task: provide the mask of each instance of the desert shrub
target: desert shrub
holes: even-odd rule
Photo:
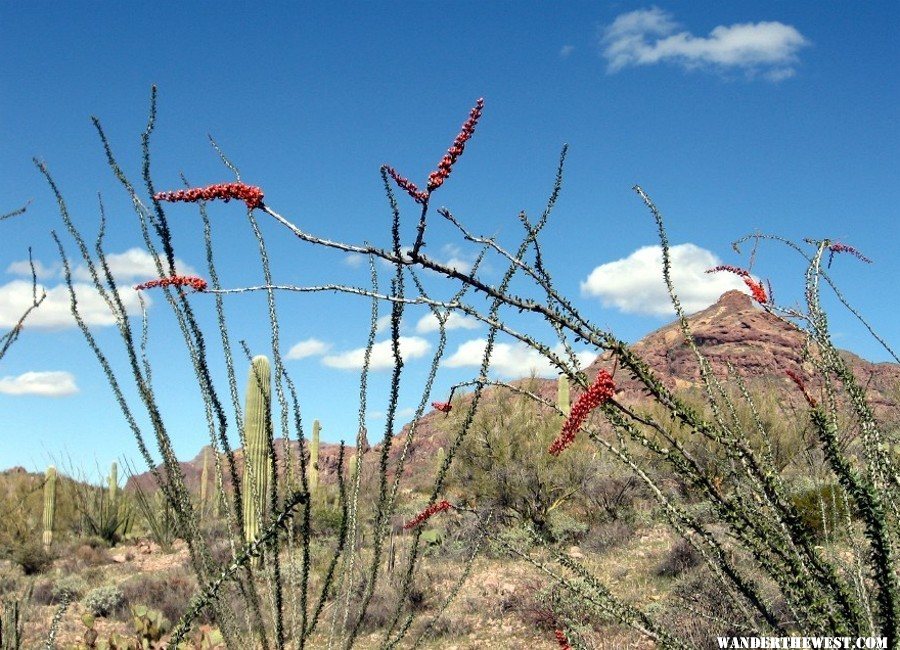
[[[130,579],[120,585],[124,603],[131,606],[146,605],[158,610],[170,621],[177,621],[186,611],[191,598],[197,589],[196,581],[190,576],[179,574],[171,574],[160,576],[149,576],[141,575]]]
[[[102,543],[99,545],[83,544],[77,547],[69,563],[73,564],[77,569],[103,566],[111,563],[112,560],[106,547]]]
[[[669,620],[673,628],[678,629],[687,647],[695,648],[699,650],[712,650],[718,647],[717,636],[742,636],[750,634],[737,603],[731,598],[723,597],[722,588],[706,570],[689,574],[676,585],[671,600],[662,607],[659,616]]]
[[[40,543],[34,542],[28,542],[23,544],[13,551],[12,560],[20,566],[26,575],[33,575],[41,573],[49,569],[53,562],[53,558],[51,554],[46,551]]]
[[[123,593],[117,586],[111,585],[105,585],[94,589],[88,592],[83,599],[82,602],[87,611],[97,617],[109,617],[121,611],[125,603],[125,599]]]
[[[31,601],[37,605],[49,605],[54,603],[54,592],[55,584],[53,580],[44,578],[46,579],[38,579],[33,583]]]
[[[560,430],[562,418],[543,408],[538,408],[527,396],[499,391],[485,400],[472,426],[472,430],[457,454],[453,469],[453,478],[464,499],[469,499],[484,507],[496,509],[497,516],[510,522],[529,522],[542,532],[550,532],[550,517],[552,512],[576,500],[588,478],[594,454],[587,443],[580,441],[571,455],[562,463],[546,451]],[[443,426],[449,431],[458,426],[465,413],[462,409],[459,415],[450,414]],[[537,390],[537,380],[523,381],[523,388],[532,391]]]
[[[792,495],[791,500],[798,513],[805,527],[818,539],[824,539],[826,535],[834,536],[835,532],[845,530],[848,512],[846,497],[842,490],[834,484],[830,483],[806,489]]]
[[[636,525],[620,519],[593,525],[587,531],[580,543],[583,549],[597,553],[602,553],[623,545],[635,536],[637,529]]]
[[[75,575],[67,575],[60,578],[53,584],[51,593],[52,597],[52,602],[57,603],[61,602],[66,597],[72,601],[80,599],[84,595],[88,588],[88,584],[81,576]]]
[[[664,559],[654,570],[655,575],[662,577],[678,577],[690,569],[700,564],[702,559],[694,547],[686,540],[680,538],[671,548]]]
[[[430,632],[430,636],[439,638],[458,639],[465,637],[472,632],[473,626],[464,618],[451,616],[445,614],[439,618],[431,625]]]

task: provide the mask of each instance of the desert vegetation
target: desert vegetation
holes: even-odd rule
[[[172,313],[168,342],[182,344],[193,373],[190,383],[202,405],[210,441],[193,467],[176,459],[148,340],[156,335],[146,311],[139,323],[129,319],[105,256],[106,215],[93,242],[78,227],[47,163],[35,161],[59,207],[62,230],[54,233],[70,294],[72,314],[106,376],[149,472],[121,489],[117,465],[91,481],[50,467],[45,475],[4,473],[0,536],[3,606],[0,647],[130,648],[509,647],[714,647],[721,635],[896,637],[900,611],[896,557],[900,514],[896,402],[881,393],[876,406],[867,378],[834,343],[819,292],[826,290],[869,327],[840,291],[828,263],[837,255],[869,261],[847,244],[824,238],[795,243],[764,232],[744,236],[734,246],[764,255],[765,246],[787,246],[806,261],[804,307],[782,306],[748,268],[716,267],[741,278],[751,295],[727,296],[713,309],[754,315],[797,343],[776,376],[753,377],[694,334],[701,323],[684,312],[670,276],[667,235],[661,214],[643,188],[633,188],[659,229],[665,281],[677,316],[669,346],[692,370],[681,384],[589,318],[555,286],[540,249],[563,183],[565,146],[542,213],[517,215],[522,237],[513,248],[469,230],[461,218],[432,201],[469,147],[486,104],[480,98],[423,188],[387,164],[381,170],[391,228],[389,248],[340,242],[300,227],[288,210],[266,203],[263,188],[244,183],[237,166],[213,143],[230,180],[206,187],[160,188],[152,173],[151,147],[157,111],[155,88],[142,145],[141,184],[129,180],[99,119],[93,122],[112,172],[126,194],[158,274],[136,288],[160,294]],[[357,438],[327,449],[305,416],[302,382],[284,367],[278,300],[286,294],[349,294],[371,304],[370,332],[356,405],[360,413]],[[270,220],[298,245],[366,256],[371,273],[370,286],[281,284],[273,275],[262,220]],[[414,415],[406,424],[396,414],[404,371],[400,348],[400,319],[413,306],[426,306],[438,321],[440,339]],[[226,201],[242,202],[258,249],[263,285],[226,288],[219,281],[214,211]],[[431,391],[444,357],[447,319],[456,312],[479,320],[489,331],[479,372],[444,396]],[[393,362],[383,435],[370,441],[364,417],[370,397],[367,382],[378,317],[387,308]],[[558,382],[531,377],[508,383],[490,378],[493,351],[503,336],[525,343],[559,369]],[[81,317],[71,276],[77,259],[116,319],[117,345],[102,344]],[[270,348],[251,349],[228,327],[227,303],[248,292],[263,294]],[[198,219],[208,262],[203,278],[178,274],[169,214]],[[443,264],[424,252],[437,219],[479,254],[470,271]],[[521,312],[542,326],[549,341],[514,325],[510,316]],[[497,283],[484,281],[478,269],[488,261],[506,271]],[[574,349],[584,343],[601,353],[587,368]],[[19,335],[19,326],[1,340],[0,358]],[[199,313],[212,313],[218,327],[203,329]],[[213,357],[224,361],[225,377],[211,371]],[[430,289],[435,277],[444,283],[439,294]]]

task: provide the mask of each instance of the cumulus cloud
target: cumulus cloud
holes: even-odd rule
[[[73,374],[63,371],[45,371],[41,372],[31,371],[14,377],[8,376],[0,378],[0,393],[11,395],[36,395],[54,397],[68,396],[77,393],[78,389]]]
[[[38,260],[33,261],[35,277],[40,280],[51,278],[57,275],[59,269],[55,266],[47,266]],[[12,262],[7,269],[7,273],[15,275],[30,277],[32,276],[32,270],[31,263],[27,260]]]
[[[696,36],[687,31],[679,31],[679,26],[669,13],[655,7],[622,14],[601,31],[602,54],[608,63],[608,72],[615,73],[627,67],[670,62],[688,69],[707,67],[719,69],[741,69],[751,76],[760,73],[771,81],[778,81],[794,75],[798,51],[811,43],[795,28],[776,21],[722,25],[713,28],[707,37]]]
[[[363,366],[365,351],[365,346],[337,354],[324,356],[321,362],[327,366],[342,369],[360,370]],[[410,337],[401,336],[399,339],[401,356],[404,361],[421,357],[428,353],[431,348],[431,344],[423,338],[414,336]],[[370,364],[370,370],[381,370],[390,368],[394,365],[390,339],[375,343],[372,349]]]
[[[457,312],[450,312],[445,324],[445,330],[463,329],[472,330],[480,327],[480,322],[474,317],[461,314]],[[433,313],[429,313],[420,318],[415,327],[417,333],[424,334],[439,331],[439,323],[437,318]]]
[[[106,254],[107,263],[114,278],[120,282],[129,282],[135,280],[143,281],[158,277],[158,271],[151,255],[145,250],[134,247],[122,253]],[[176,273],[182,275],[197,275],[197,271],[180,259],[175,258]],[[80,265],[73,270],[73,277],[77,280],[90,281],[90,274],[86,266]]]
[[[552,377],[559,372],[545,357],[522,342],[517,341],[513,343],[495,343],[491,360],[491,369],[503,377],[519,378],[529,376],[533,371],[537,376]],[[480,367],[487,343],[483,337],[463,342],[445,364],[449,367]],[[585,350],[576,353],[582,367],[589,365],[596,357],[595,353]],[[558,344],[551,350],[565,360],[565,353],[562,345]]]
[[[44,289],[47,295],[41,306],[32,312],[25,324],[26,328],[56,329],[75,326],[76,324],[70,310],[70,298],[68,289],[64,284],[48,288],[38,285],[38,296]],[[0,286],[0,327],[13,327],[21,316],[32,305],[32,285],[30,281],[16,280]],[[74,283],[80,313],[87,324],[94,326],[106,326],[115,324],[115,318],[100,294],[93,286],[83,283]],[[137,292],[130,288],[120,290],[120,296],[128,315],[140,315],[140,305]],[[151,301],[150,296],[145,296],[145,302],[149,305]]]
[[[290,348],[286,356],[287,359],[297,360],[312,356],[319,356],[323,355],[330,349],[331,345],[315,338],[310,338],[299,342]]]
[[[462,273],[469,273],[472,268],[473,260],[468,259],[459,247],[452,244],[445,244],[441,250],[442,256],[444,259],[443,264]]]
[[[674,313],[662,275],[662,251],[660,245],[641,247],[625,258],[597,266],[581,284],[582,295],[600,298],[605,306],[617,308],[623,312],[661,316]],[[711,252],[690,243],[670,247],[671,274],[677,294],[684,309],[689,313],[701,310],[713,303],[725,292],[732,289],[746,289],[744,283],[734,275],[726,273],[707,274],[705,271],[722,263],[720,259]]]

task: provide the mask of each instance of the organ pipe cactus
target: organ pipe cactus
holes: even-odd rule
[[[310,446],[310,462],[308,472],[308,477],[309,491],[311,495],[315,494],[317,490],[319,481],[319,469],[318,462],[319,456],[320,434],[321,427],[319,421],[315,420],[313,424],[312,434],[312,438]]]
[[[561,374],[558,379],[557,402],[557,406],[567,417],[570,412],[570,397],[569,380],[567,375]]]
[[[45,549],[49,549],[52,544],[56,502],[56,487],[57,475],[56,468],[52,465],[47,468],[45,475],[44,493],[43,530],[43,545]]]
[[[270,456],[272,452],[270,445],[271,431],[271,372],[268,358],[262,355],[252,358],[247,387],[244,428],[245,438],[245,452],[243,480],[243,508],[245,541],[252,542],[259,536],[260,524],[264,516],[270,466]],[[259,565],[259,558],[253,558],[254,567]]]

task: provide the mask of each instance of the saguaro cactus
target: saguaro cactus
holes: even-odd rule
[[[204,448],[203,458],[203,462],[200,480],[200,514],[201,518],[204,517],[207,509],[209,470],[209,448]]]
[[[245,541],[251,542],[257,538],[265,511],[271,449],[269,443],[271,432],[271,374],[269,361],[267,357],[260,355],[252,359],[247,386],[244,427],[245,437],[245,451],[243,481],[243,505]],[[258,558],[254,558],[254,566],[259,564]]]
[[[557,405],[567,417],[570,414],[570,393],[568,375],[562,374],[558,377]]]
[[[317,490],[319,482],[319,469],[318,462],[319,456],[320,434],[321,427],[319,420],[314,420],[313,424],[312,435],[310,446],[310,461],[308,471],[308,482],[310,494],[314,495]]]
[[[55,514],[56,496],[56,487],[57,473],[55,467],[51,465],[47,469],[45,474],[44,493],[43,534],[43,545],[45,549],[49,549],[52,543]]]
[[[118,479],[117,464],[114,460],[111,465],[110,472],[108,479],[108,489],[109,505],[111,509],[115,509],[117,504],[118,494]]]

